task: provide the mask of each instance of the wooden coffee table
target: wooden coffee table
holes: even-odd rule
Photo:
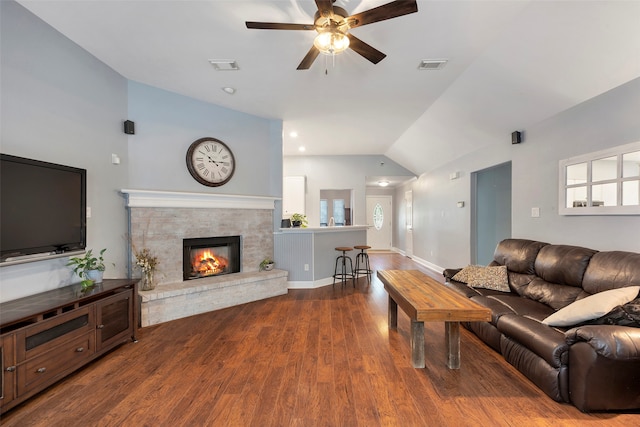
[[[424,321],[445,321],[445,343],[447,351],[447,366],[451,369],[460,369],[460,321],[491,321],[491,311],[417,270],[382,270],[377,272],[378,277],[383,283],[389,295],[388,320],[390,328],[397,329],[397,310],[398,304],[411,320],[411,333],[412,363],[414,368],[425,368],[425,358]]]

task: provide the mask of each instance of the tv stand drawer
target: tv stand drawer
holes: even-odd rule
[[[32,358],[19,365],[17,369],[18,387],[18,396],[26,393],[33,389],[53,382],[82,365],[93,356],[95,349],[95,333],[86,333],[85,335],[57,347],[48,352],[37,357]]]

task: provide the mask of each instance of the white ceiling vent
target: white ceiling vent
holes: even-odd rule
[[[443,68],[446,64],[448,60],[422,60],[419,65],[418,68],[420,70],[439,70]]]
[[[239,70],[239,66],[235,60],[219,60],[211,59],[209,61],[216,70],[217,71],[235,71]]]

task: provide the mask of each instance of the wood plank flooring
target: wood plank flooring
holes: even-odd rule
[[[377,278],[370,285],[361,277],[356,287],[336,285],[312,290],[292,290],[286,295],[140,329],[139,342],[122,346],[5,414],[0,423],[8,426],[388,426],[640,426],[640,414],[583,414],[573,406],[552,401],[498,355],[465,329],[461,330],[461,370],[447,370],[444,346],[444,326],[440,323],[425,323],[426,369],[411,368],[409,336],[410,323],[405,313],[398,312],[398,331],[389,331],[387,323],[387,295]],[[371,253],[373,269],[418,269],[430,273],[407,258],[397,254]]]

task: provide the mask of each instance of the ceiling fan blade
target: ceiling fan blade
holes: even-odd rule
[[[319,54],[321,52],[314,46],[311,47],[311,48],[305,56],[297,68],[297,70],[304,70],[309,69]]]
[[[371,62],[376,64],[386,57],[386,54],[383,53],[372,47],[351,34],[348,33],[347,36],[350,42],[349,47],[350,48]]]
[[[330,0],[315,0],[320,16],[325,17],[329,17],[333,16],[333,2]]]
[[[351,28],[357,27],[393,18],[417,12],[418,11],[417,2],[414,0],[397,0],[392,2],[348,17],[347,19]]]
[[[314,30],[315,28],[314,24],[302,24],[282,23],[278,23],[256,22],[246,21],[246,27],[250,29],[261,29],[284,30]]]

